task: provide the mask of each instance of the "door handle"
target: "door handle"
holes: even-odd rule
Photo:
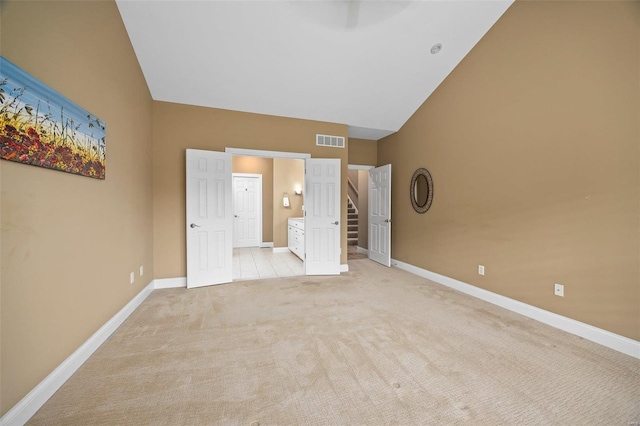
[[[191,223],[190,226],[192,228],[200,227],[201,226],[193,223]]]
[[[235,218],[238,218],[238,215],[234,215]]]
[[[385,219],[384,222],[387,223],[391,223],[392,222],[391,219]]]
[[[333,222],[332,223],[332,224],[337,225],[339,225],[339,222],[337,221]]]

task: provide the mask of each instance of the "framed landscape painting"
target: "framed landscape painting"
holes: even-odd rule
[[[105,179],[106,136],[106,126],[104,122],[0,56],[0,158],[7,160],[63,171],[99,179]]]

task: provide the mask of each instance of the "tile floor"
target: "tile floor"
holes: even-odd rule
[[[304,265],[301,259],[289,251],[285,253],[273,253],[272,248],[263,248],[254,247],[250,248],[234,248],[233,253],[233,281],[293,276],[304,275]]]

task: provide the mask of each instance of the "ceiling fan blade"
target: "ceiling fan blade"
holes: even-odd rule
[[[360,10],[360,6],[361,0],[347,0],[347,9],[346,28],[355,28],[358,24]]]

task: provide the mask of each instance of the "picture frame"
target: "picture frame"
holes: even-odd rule
[[[67,172],[98,179],[105,179],[106,147],[106,125],[103,121],[35,78],[0,55],[0,158],[11,161]]]

